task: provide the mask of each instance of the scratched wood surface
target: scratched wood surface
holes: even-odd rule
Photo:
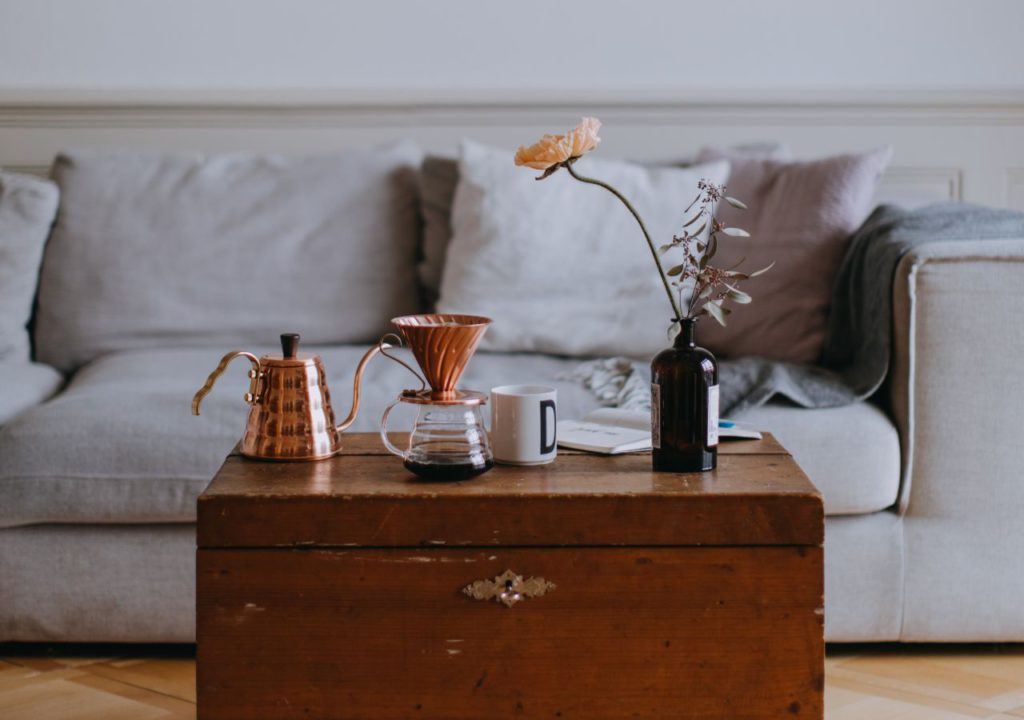
[[[761,440],[732,439],[722,440],[719,447],[719,455],[752,454],[788,454],[787,450],[769,433],[764,433]],[[344,433],[342,443],[341,455],[389,455],[388,451],[384,448],[378,433]],[[403,448],[409,433],[396,433],[389,433],[392,442]],[[589,454],[583,451],[559,447],[558,456]],[[649,457],[651,453],[647,452],[632,453],[632,454]]]
[[[452,546],[653,545],[819,545],[823,539],[823,510],[821,496],[786,451],[770,436],[758,444],[764,452],[727,452],[725,444],[715,472],[678,474],[652,472],[648,455],[601,456],[582,453],[562,453],[554,464],[537,467],[498,466],[478,478],[458,483],[427,483],[408,473],[398,459],[381,451],[375,434],[350,434],[346,443],[346,454],[318,463],[267,463],[230,456],[198,503],[198,540],[200,547]]]
[[[201,550],[198,555],[198,703],[200,719],[319,718],[478,720],[482,718],[566,718],[737,719],[821,718],[823,677],[822,604],[822,550],[817,547],[725,548],[587,548],[299,550]],[[507,569],[553,582],[555,589],[508,608],[494,601],[474,600],[460,591],[471,581],[492,578]]]

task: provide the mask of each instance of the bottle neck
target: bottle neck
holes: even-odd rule
[[[680,331],[675,339],[674,347],[679,348],[695,348],[695,327],[697,322],[697,318],[687,318],[680,321]]]

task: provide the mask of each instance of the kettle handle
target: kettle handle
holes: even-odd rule
[[[384,411],[380,425],[380,436],[387,450],[393,454],[400,457],[404,460],[408,455],[408,451],[404,451],[392,444],[388,436],[387,427],[388,418],[392,410],[402,401],[400,397],[389,404]]]
[[[259,359],[251,353],[240,351],[235,351],[226,354],[215,369],[209,376],[202,388],[194,396],[192,402],[192,415],[200,415],[200,404],[202,400],[212,389],[216,380],[226,369],[229,363],[237,357],[244,357],[252,363],[252,367],[249,371],[250,383],[249,391],[244,396],[245,401],[250,404],[254,404],[260,400],[259,387],[259,382],[262,377]]]

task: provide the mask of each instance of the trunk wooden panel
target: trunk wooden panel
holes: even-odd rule
[[[624,718],[732,720],[822,716],[823,655],[821,547],[777,547],[385,549],[361,550],[200,550],[198,554],[198,689],[200,719],[319,718],[478,720],[482,718]],[[558,587],[543,597],[524,600],[513,608],[464,596],[460,590],[474,580],[490,579],[508,569],[554,582]]]
[[[343,456],[317,463],[294,464],[257,462],[231,456],[198,502],[199,547],[452,546],[655,545],[819,545],[823,540],[823,506],[819,493],[787,455],[720,455],[718,470],[706,473],[654,473],[649,455],[598,456],[577,454],[561,456],[555,464],[529,468],[501,466],[474,480],[454,483],[426,483],[416,479],[392,456]]]

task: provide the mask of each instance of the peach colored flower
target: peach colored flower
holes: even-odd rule
[[[563,135],[545,135],[536,143],[530,146],[520,146],[515,155],[515,165],[525,166],[540,170],[547,170],[572,158],[578,157],[595,148],[600,141],[598,134],[601,124],[597,118],[586,117],[574,128]]]

